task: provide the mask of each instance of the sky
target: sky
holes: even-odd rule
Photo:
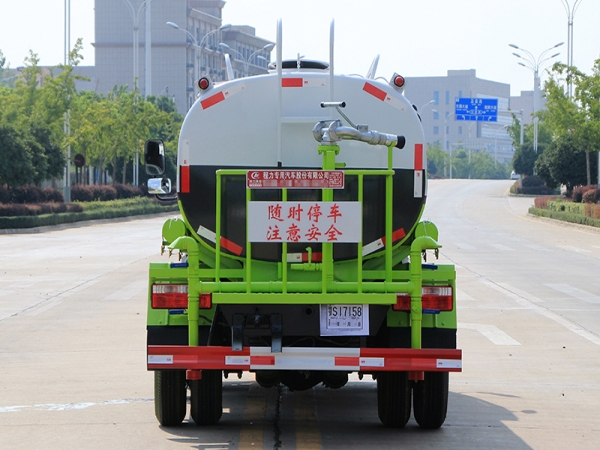
[[[223,24],[254,26],[257,36],[276,42],[277,21],[282,20],[283,58],[295,58],[298,53],[309,59],[329,60],[330,21],[335,20],[335,72],[366,75],[373,59],[380,54],[377,75],[389,79],[394,71],[406,77],[429,76],[445,76],[448,70],[476,69],[478,78],[511,84],[511,95],[519,95],[520,91],[533,89],[533,71],[519,65],[509,44],[514,44],[529,51],[537,58],[547,49],[561,42],[565,43],[547,56],[560,51],[560,56],[541,65],[542,70],[555,61],[567,62],[568,21],[564,1],[573,6],[574,0],[328,0],[227,0],[223,13]],[[56,65],[64,61],[64,0],[0,0],[0,48],[12,68],[21,66],[30,49],[39,55],[41,65]],[[580,0],[574,16],[573,65],[590,74],[595,60],[600,58],[600,0]],[[71,32],[72,42],[81,37],[84,45],[82,65],[94,65],[94,0],[71,0]],[[159,40],[155,30],[152,39]]]

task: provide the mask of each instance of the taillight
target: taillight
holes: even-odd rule
[[[200,295],[199,302],[199,309],[210,309],[212,306],[212,294],[208,293],[203,293]]]
[[[434,313],[440,311],[451,311],[453,308],[453,294],[451,286],[424,286],[422,289],[422,308],[424,312]],[[393,306],[393,310],[400,311],[410,311],[410,306],[411,298],[409,294],[397,294],[397,302]]]
[[[154,284],[152,287],[152,296],[151,303],[153,309],[188,309],[188,285],[162,284]],[[208,293],[202,293],[199,297],[199,309],[210,309],[212,306],[212,294]]]
[[[188,285],[158,284],[154,284],[152,287],[152,309],[167,309],[188,308]]]

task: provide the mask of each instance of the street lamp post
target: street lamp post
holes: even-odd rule
[[[70,41],[70,0],[65,0],[64,5],[64,63],[65,67],[69,63]],[[63,193],[66,204],[71,202],[70,180],[70,171],[71,147],[69,143],[67,150],[67,158],[65,170]],[[70,135],[70,109],[65,112],[63,127],[65,138]]]
[[[188,30],[180,28],[176,23],[170,22],[165,23],[171,27],[175,29],[179,30],[186,34],[190,39],[195,48],[196,63],[195,66],[195,81],[199,80],[200,76],[200,64],[201,54],[203,50],[205,42],[207,42],[208,37],[224,29],[228,28],[232,26],[231,24],[225,24],[216,29],[209,32],[205,34],[202,38],[199,43],[193,34],[191,34]],[[195,86],[196,94],[199,87]]]
[[[548,57],[547,54],[552,50],[564,44],[564,42],[560,42],[542,52],[538,58],[535,58],[532,53],[514,44],[509,44],[509,46],[522,52],[526,55],[522,57],[520,54],[513,52],[513,55],[525,61],[525,63],[520,61],[518,64],[531,70],[534,75],[534,89],[533,107],[534,139],[534,152],[537,153],[538,149],[538,124],[539,120],[536,114],[540,107],[540,80],[539,71],[542,64],[549,60],[558,56],[560,52],[554,54]]]
[[[140,5],[137,12],[129,0],[122,0],[129,9],[133,22],[133,90],[137,87],[139,76],[139,20],[142,9],[148,4],[149,5],[152,0],[144,0]],[[148,59],[146,62],[146,73],[150,73],[150,69],[148,66]],[[145,25],[148,29],[150,26],[150,22]],[[149,42],[146,42],[146,47],[149,47]],[[150,86],[146,86],[146,90],[148,90]]]
[[[567,65],[572,68],[573,64],[573,23],[574,15],[579,4],[580,6],[581,0],[574,0],[571,7],[569,0],[562,0],[568,19],[568,29],[567,52]],[[568,83],[568,92],[570,98],[572,95],[572,85],[570,81]]]
[[[145,45],[146,49],[145,72],[145,94],[148,95],[151,93],[151,75],[150,58],[151,50],[150,46],[151,34],[150,29],[151,25],[150,20],[150,5],[152,0],[144,0],[139,6],[137,12],[129,0],[122,0],[130,10],[133,22],[133,83],[132,90],[137,89],[137,85],[139,78],[139,19],[143,8],[146,7],[146,40]],[[135,162],[133,166],[133,185],[139,186],[139,153],[136,148]]]
[[[421,107],[419,111],[422,113],[422,112],[424,109],[426,107],[430,105],[435,103],[435,100],[431,100],[425,104]]]
[[[218,46],[225,50],[231,51],[237,54],[240,58],[244,64],[244,77],[248,76],[248,69],[249,65],[252,61],[253,57],[262,51],[269,51],[274,48],[275,44],[271,43],[267,44],[263,47],[261,49],[257,50],[250,55],[247,59],[238,51],[232,48],[228,45],[224,43],[220,43]],[[260,58],[260,56],[257,57]]]

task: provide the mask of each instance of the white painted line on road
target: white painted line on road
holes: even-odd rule
[[[535,250],[539,252],[549,252],[552,251],[548,248],[544,247],[540,245],[532,244],[525,244],[525,247]]]
[[[502,244],[491,244],[489,245],[500,251],[505,252],[513,252],[516,251],[512,248]]]
[[[566,284],[546,284],[546,286],[575,298],[593,304],[600,304],[600,296],[595,295],[580,289],[571,286]]]
[[[493,343],[496,345],[509,346],[520,346],[521,344],[517,341],[504,332],[494,325],[478,324],[458,323],[458,329],[467,329],[474,330],[479,332]]]
[[[581,327],[558,314],[519,296],[484,278],[481,278],[482,283],[494,289],[503,293],[507,296],[515,301],[526,309],[530,309],[543,316],[557,323],[572,332],[597,345],[600,345],[600,336],[597,335]]]
[[[457,289],[456,292],[457,299],[463,301],[475,301],[475,298],[472,297],[463,291],[459,289]]]
[[[137,399],[119,399],[94,403],[90,402],[80,403],[58,404],[40,404],[21,406],[14,406],[0,407],[0,413],[20,412],[24,410],[49,411],[62,411],[86,409],[93,406],[118,405],[134,403],[144,403],[153,402],[155,399],[145,399],[139,398]]]
[[[103,298],[103,301],[122,301],[130,299],[142,291],[147,291],[148,287],[147,281],[142,280],[131,283],[122,288]]]
[[[579,253],[591,253],[591,250],[583,249],[574,246],[566,245],[558,245],[556,246],[564,250]]]

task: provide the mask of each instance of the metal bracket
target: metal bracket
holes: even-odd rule
[[[282,352],[282,336],[283,332],[282,329],[282,318],[280,314],[275,313],[270,315],[271,339],[271,352],[278,353]]]
[[[245,318],[243,314],[234,314],[232,320],[232,325],[231,329],[232,333],[232,351],[243,351],[243,333]]]

